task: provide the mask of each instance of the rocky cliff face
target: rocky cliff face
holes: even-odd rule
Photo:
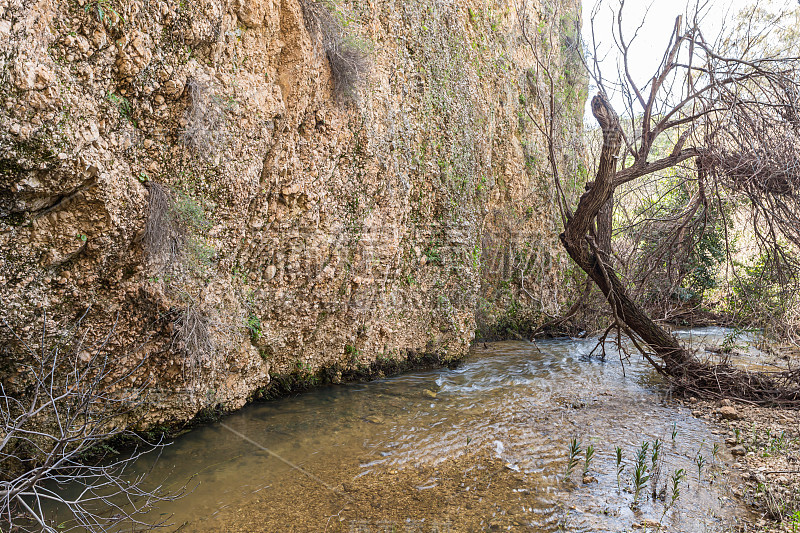
[[[411,2],[381,0],[328,3],[294,0],[199,0],[195,1],[93,0],[46,1],[0,0],[0,317],[10,325],[1,332],[4,383],[21,390],[26,382],[22,341],[37,339],[47,310],[49,334],[64,331],[88,310],[81,327],[90,340],[114,331],[104,349],[117,356],[120,367],[142,364],[133,381],[147,382],[154,394],[150,422],[184,421],[208,406],[236,408],[270,386],[344,379],[370,367],[402,365],[426,355],[444,362],[464,356],[477,326],[487,328],[524,312],[531,319],[559,308],[567,263],[557,244],[557,209],[537,138],[523,110],[524,95],[537,88],[527,71],[534,59],[519,30],[512,1],[486,0]],[[530,15],[545,24],[574,25],[578,2],[567,0],[555,12],[540,6]]]

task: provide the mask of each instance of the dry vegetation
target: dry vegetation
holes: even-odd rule
[[[336,9],[332,3],[324,0],[302,0],[301,4],[306,25],[312,35],[316,36],[319,45],[327,57],[331,72],[336,97],[341,101],[351,101],[357,98],[359,88],[365,80],[371,67],[368,44],[358,36],[344,14]]]
[[[620,59],[617,72],[606,72],[598,59],[602,54],[596,42],[590,43],[585,67],[598,91],[590,106],[603,136],[599,154],[590,166],[595,170],[594,180],[586,182],[586,192],[573,205],[564,185],[559,185],[564,230],[560,239],[570,256],[606,297],[612,316],[601,342],[613,331],[630,338],[640,353],[662,374],[670,376],[682,390],[733,396],[764,404],[778,402],[799,404],[800,382],[794,372],[771,374],[744,372],[727,365],[710,365],[697,360],[651,313],[656,308],[669,309],[667,302],[676,297],[692,271],[686,264],[715,217],[724,216],[721,194],[752,207],[754,232],[762,249],[771,257],[772,275],[784,270],[797,280],[797,266],[791,258],[800,246],[800,203],[795,192],[800,188],[797,96],[800,92],[800,60],[782,51],[768,52],[762,46],[774,25],[751,24],[725,32],[719,39],[708,41],[703,31],[704,7],[697,7],[684,18],[678,17],[654,75],[640,85],[630,74],[631,53],[638,45],[638,30],[624,34],[625,2],[621,2],[614,14],[616,29],[614,47]],[[666,178],[667,173],[684,195],[657,216],[644,209],[622,228],[649,245],[622,254],[614,239],[615,211],[619,211],[619,194],[652,179]],[[550,127],[563,115],[553,94],[561,75],[542,52],[533,22],[521,17],[521,24],[528,23],[529,47],[537,60],[538,74],[546,79],[552,95],[532,103],[531,117],[539,117],[540,129],[550,147],[550,168],[558,184],[562,184],[561,170],[554,155],[561,134]],[[609,96],[621,92],[626,119],[621,120]],[[648,198],[656,210],[667,204],[665,196]],[[600,10],[600,2],[590,15],[593,26]],[[636,280],[624,277],[634,271]],[[645,186],[645,194],[656,192]]]
[[[194,79],[189,79],[186,84],[190,99],[190,106],[186,114],[186,125],[181,133],[180,137],[183,143],[192,148],[194,152],[207,162],[215,166],[220,164],[229,144],[230,136],[228,125],[227,108],[230,104],[223,100],[221,96],[213,93],[212,89],[207,83]]]
[[[43,312],[40,346],[30,346],[12,331],[12,335],[23,349],[28,362],[21,377],[23,383],[0,384],[0,528],[4,531],[107,531],[116,527],[149,528],[153,526],[143,515],[159,502],[176,498],[182,492],[171,493],[158,486],[144,486],[144,474],[130,475],[125,471],[142,455],[156,451],[164,445],[160,442],[149,442],[126,428],[135,425],[135,418],[146,397],[145,391],[148,383],[131,379],[144,363],[145,357],[131,369],[109,354],[109,344],[115,335],[114,328],[101,336],[81,326],[89,310],[73,326],[58,334],[64,324],[56,324]],[[124,438],[134,448],[131,454],[116,457],[107,442]],[[61,486],[67,482],[80,490],[69,496]],[[56,505],[62,514],[56,517],[52,514]]]

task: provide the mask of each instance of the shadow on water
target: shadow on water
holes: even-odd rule
[[[152,479],[197,484],[191,495],[158,509],[183,531],[384,531],[375,527],[341,524],[331,527],[331,517],[348,507],[341,501],[346,490],[359,491],[359,482],[401,472],[425,472],[413,490],[424,492],[443,483],[431,471],[444,462],[465,458],[465,470],[475,466],[468,458],[479,449],[498,459],[519,483],[514,501],[483,502],[502,514],[513,511],[517,531],[621,531],[648,520],[663,520],[666,530],[688,532],[722,531],[724,523],[748,512],[732,499],[726,477],[721,474],[725,458],[724,436],[712,434],[710,428],[682,408],[668,407],[666,390],[646,364],[634,356],[622,365],[615,351],[604,362],[588,357],[596,340],[554,339],[536,343],[500,342],[476,346],[461,367],[408,374],[374,382],[330,387],[291,398],[251,405],[218,423],[191,431],[166,449],[156,463],[136,465],[142,470],[152,468]],[[649,499],[653,483],[648,483],[637,509],[632,509],[631,479],[635,452],[645,443],[659,438],[663,444],[658,492],[679,467],[688,473],[676,505],[665,514],[663,501]],[[563,482],[568,444],[573,437],[597,450],[587,472],[598,481],[582,485],[581,464],[572,475],[572,482]],[[615,445],[622,448],[626,465],[618,487],[614,454]],[[449,524],[461,508],[459,492],[447,496]],[[697,456],[704,456],[705,465],[698,479]],[[719,456],[713,457],[714,443],[719,444]],[[438,510],[430,509],[428,525]],[[451,531],[462,531],[457,520]],[[469,483],[457,489],[468,493]]]

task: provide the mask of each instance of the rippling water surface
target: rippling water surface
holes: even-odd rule
[[[689,532],[722,531],[724,521],[747,512],[730,498],[730,488],[718,465],[724,461],[724,435],[711,434],[711,429],[685,409],[670,407],[656,375],[635,356],[623,364],[614,351],[603,362],[590,355],[596,340],[556,339],[536,343],[502,342],[477,345],[459,368],[413,373],[364,384],[335,386],[276,401],[251,405],[218,423],[191,431],[165,450],[155,465],[140,463],[140,469],[153,468],[151,479],[182,483],[191,476],[192,493],[158,510],[184,531],[226,530],[247,531],[325,530],[341,505],[339,489],[366,476],[433,465],[483,447],[501,459],[509,471],[520,478],[520,501],[514,502],[518,529],[528,531],[623,531],[647,519],[660,520],[664,514],[663,502],[647,502],[634,512],[630,484],[633,456],[644,440],[651,443],[658,437],[663,443],[660,488],[678,467],[688,472],[677,505],[662,518],[667,530]],[[582,465],[572,477],[576,483],[563,483],[568,443],[574,437],[597,450],[589,471],[598,481],[584,486],[580,481]],[[618,489],[614,455],[615,446],[622,447],[627,466]],[[308,509],[307,525],[285,523],[290,508]],[[719,330],[695,331],[696,342],[719,341]],[[423,491],[438,486],[436,477],[421,479],[415,490]],[[351,531],[384,531],[374,524],[349,525]],[[699,453],[706,462],[699,481],[695,460]],[[511,508],[510,502],[496,502],[499,514]],[[713,443],[719,443],[719,458],[713,458]],[[253,508],[261,509],[257,523],[253,523]]]

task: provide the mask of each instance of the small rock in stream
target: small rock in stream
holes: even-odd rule
[[[437,398],[437,394],[433,391],[426,389],[424,390],[423,391],[423,396],[433,399]]]

